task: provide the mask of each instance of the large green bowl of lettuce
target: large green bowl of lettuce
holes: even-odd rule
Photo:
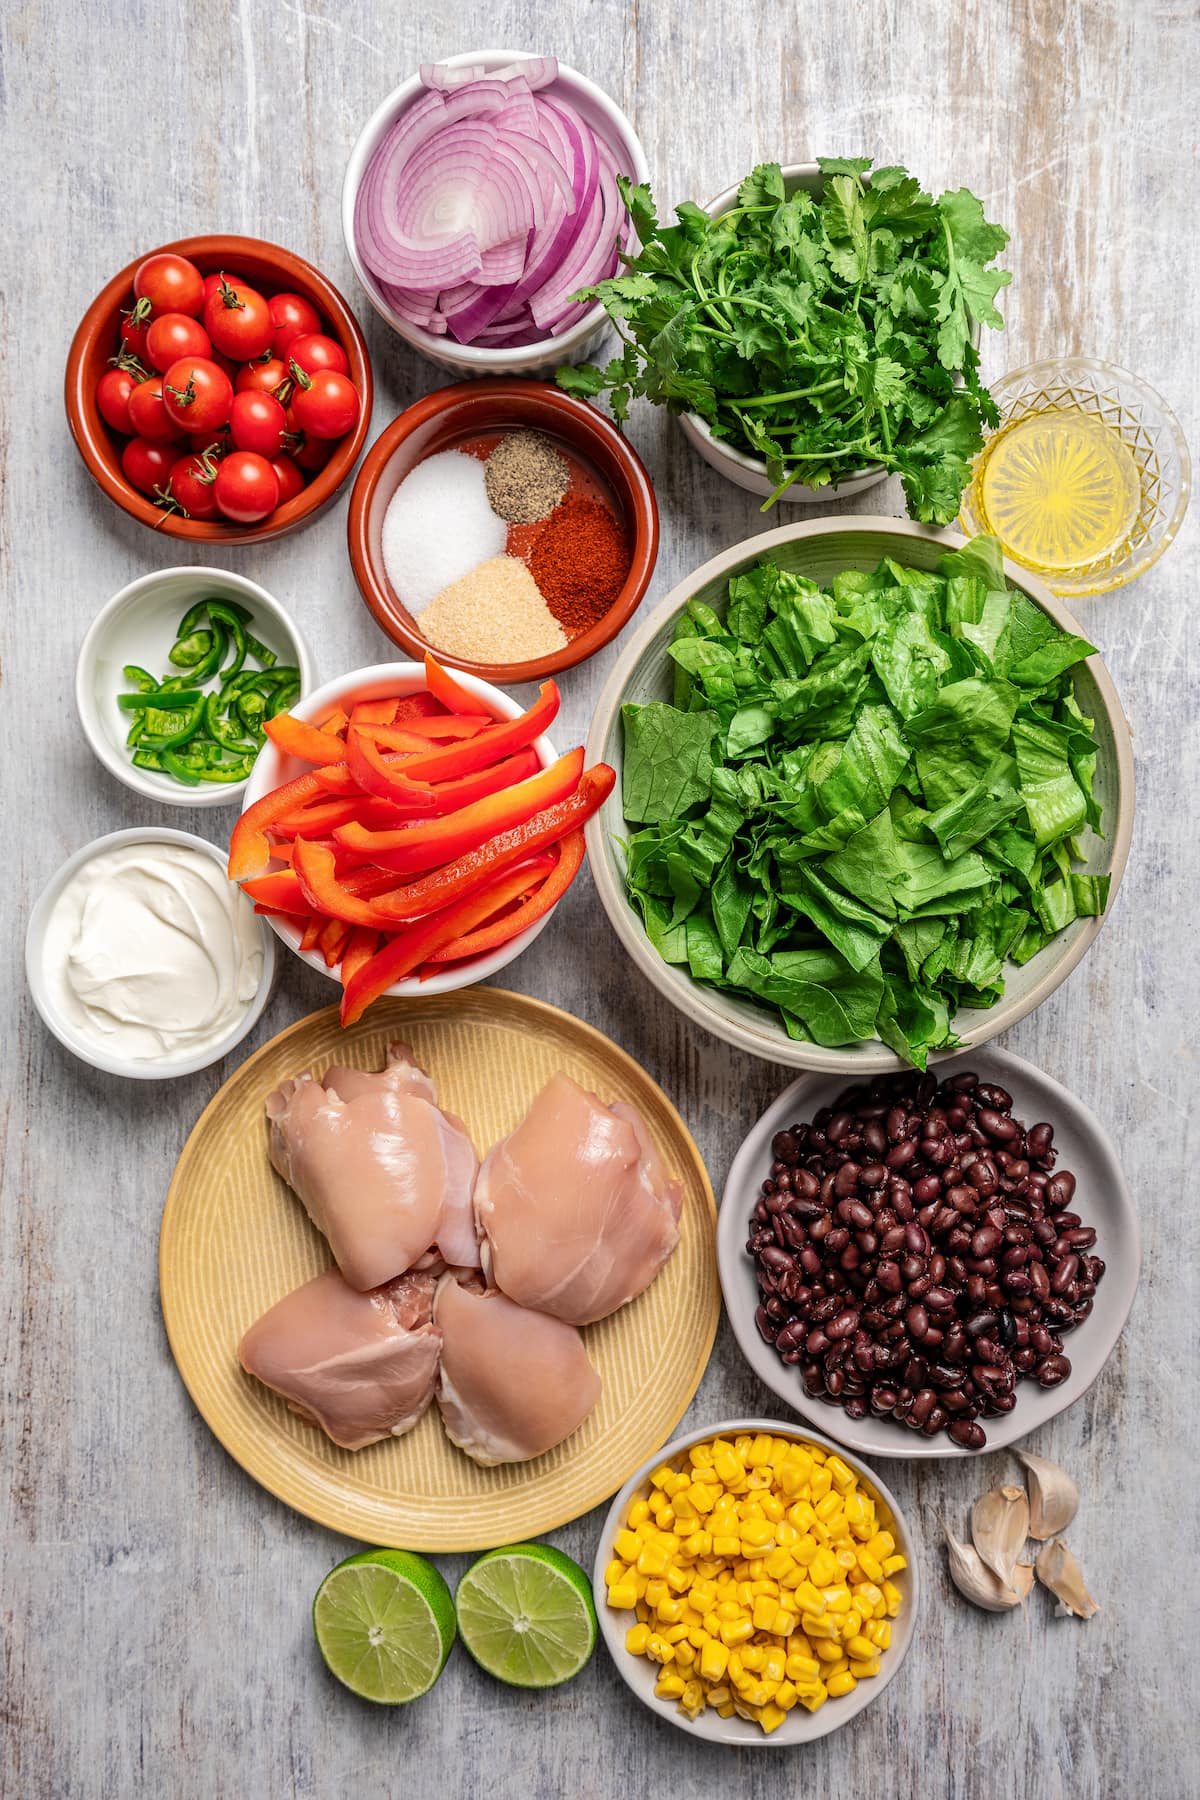
[[[1002,558],[997,544],[888,517],[819,520],[757,536],[709,561],[662,602],[624,652],[596,707],[587,755],[617,768],[615,793],[586,830],[600,900],[639,970],[686,1015],[740,1048],[791,1066],[856,1073],[893,1068],[987,1041],[1030,1012],[1068,976],[1095,938],[1121,879],[1132,831],[1134,792],[1129,728],[1109,675],[1069,612],[1032,576]]]

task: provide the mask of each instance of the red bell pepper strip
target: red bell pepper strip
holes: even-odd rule
[[[490,715],[477,712],[469,715],[442,713],[432,716],[406,718],[389,725],[373,726],[360,725],[380,747],[407,749],[407,743],[399,744],[393,740],[420,738],[423,751],[430,748],[430,740],[449,740],[473,737],[486,728],[499,722]]]
[[[488,918],[528,883],[527,871],[507,869],[490,879],[484,891],[475,893],[435,913],[395,935],[345,982],[340,1017],[344,1027],[354,1023],[372,1002],[394,984],[426,962],[441,945],[469,932],[482,920]]]
[[[379,946],[379,932],[366,927],[357,926],[351,928],[351,932],[341,959],[340,972],[343,987],[353,975],[373,957]]]
[[[424,658],[425,673],[429,692],[444,706],[454,713],[467,714],[478,711],[479,699],[459,683],[428,651]]]
[[[316,943],[322,952],[327,968],[333,968],[338,964],[353,927],[341,920],[331,919],[325,922]]]
[[[387,929],[453,903],[485,887],[497,872],[558,841],[583,824],[606,799],[616,782],[613,768],[600,762],[584,773],[574,794],[514,829],[499,834],[478,849],[375,900],[375,917],[370,921]],[[301,840],[297,847],[297,856],[304,847]]]
[[[309,909],[304,900],[296,875],[289,869],[270,872],[247,881],[243,886],[243,891],[257,904],[262,904],[277,910],[308,915]]]
[[[402,816],[396,808],[383,801],[360,796],[317,800],[278,821],[273,830],[286,837],[303,836],[329,837],[337,826],[356,821],[373,828],[384,829],[400,823]],[[274,847],[274,854],[279,855],[279,845]]]
[[[297,808],[316,796],[327,797],[329,793],[351,794],[358,791],[346,763],[340,763],[308,773],[280,786],[249,807],[238,820],[231,836],[228,876],[239,882],[265,870],[271,855],[271,846],[266,833]]]
[[[406,764],[416,758],[386,755],[376,747],[366,731],[351,728],[347,738],[347,756],[348,766],[360,790],[404,807],[408,811],[432,811],[434,807],[431,784],[424,782],[409,781],[403,771]]]
[[[398,700],[393,722],[399,725],[413,719],[438,715],[444,710],[441,704],[431,692],[419,691]],[[479,711],[477,704],[469,710]]]
[[[343,737],[348,726],[349,722],[348,716],[339,705],[324,719],[320,722],[319,729],[332,735]]]
[[[284,754],[293,755],[310,764],[327,765],[345,761],[346,752],[344,743],[335,735],[304,722],[287,713],[280,713],[264,721],[263,728],[266,735]]]
[[[347,923],[382,929],[389,927],[389,918],[379,914],[371,899],[357,894],[337,876],[334,852],[326,845],[297,838],[293,855],[293,865],[306,905],[328,918],[339,919]],[[384,871],[373,871],[377,875],[383,875]]]
[[[354,822],[334,829],[336,844],[405,876],[444,865],[480,847],[496,835],[526,823],[545,808],[569,797],[578,786],[583,771],[584,751],[579,747],[533,777],[451,813],[392,832],[375,833]]]
[[[548,912],[564,894],[581,867],[585,852],[584,832],[578,828],[560,843],[557,863],[530,895],[510,910],[486,922],[478,929],[445,945],[429,957],[430,964],[461,960],[491,951],[525,930]]]
[[[448,780],[471,773],[533,742],[550,724],[558,712],[560,697],[556,683],[549,681],[542,685],[538,700],[524,713],[515,719],[493,724],[469,739],[433,749],[407,760],[403,766],[404,777],[408,782]],[[351,739],[356,735],[353,729],[349,735]]]
[[[299,947],[302,952],[309,952],[317,948],[321,932],[325,922],[320,915],[310,915],[308,922],[302,934]]]
[[[349,726],[373,723],[382,724],[391,724],[395,719],[398,700],[394,697],[359,702],[351,708]]]

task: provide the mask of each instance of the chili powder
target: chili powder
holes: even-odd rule
[[[611,511],[600,502],[570,494],[546,521],[529,556],[530,570],[552,614],[569,636],[576,636],[598,623],[616,600],[626,580],[632,560],[627,536]]]

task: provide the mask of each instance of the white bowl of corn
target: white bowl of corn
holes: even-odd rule
[[[703,1427],[675,1439],[634,1474],[613,1501],[598,1546],[593,1582],[602,1636],[621,1676],[643,1703],[683,1730],[706,1741],[741,1746],[790,1746],[817,1739],[851,1721],[897,1675],[913,1636],[920,1596],[912,1536],[893,1496],[868,1466],[821,1435],[776,1421],[750,1419]]]

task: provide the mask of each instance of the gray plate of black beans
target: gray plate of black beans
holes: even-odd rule
[[[726,1306],[740,1347],[763,1384],[818,1428],[867,1456],[957,1457],[1016,1442],[1078,1399],[1098,1377],[1124,1326],[1137,1287],[1141,1250],[1137,1217],[1111,1141],[1091,1112],[1051,1078],[1012,1053],[988,1047],[939,1063],[927,1073],[908,1071],[857,1083],[829,1075],[805,1074],[786,1090],[751,1130],[729,1172],[720,1213],[717,1251]]]

